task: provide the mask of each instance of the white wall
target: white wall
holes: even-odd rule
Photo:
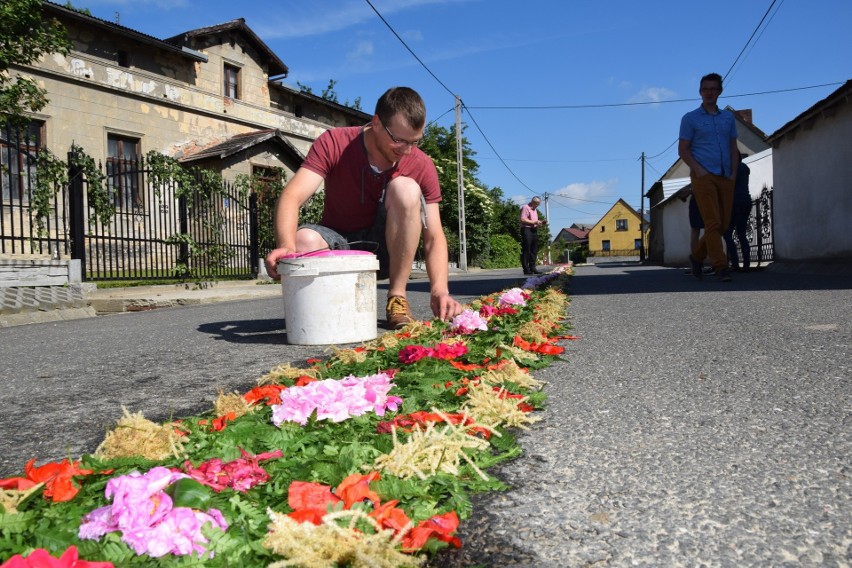
[[[675,265],[689,266],[690,242],[690,229],[688,215],[688,198],[685,202],[675,198],[666,203],[663,214],[663,241],[664,245],[663,258],[663,263],[668,266]]]
[[[742,161],[750,168],[749,185],[749,189],[752,199],[758,198],[764,186],[772,190],[774,184],[773,177],[772,148],[748,157]]]
[[[810,123],[806,122],[774,143],[773,164],[775,174],[774,195],[774,236],[776,260],[852,260],[852,231],[848,228],[852,214],[852,153],[849,148],[852,137],[852,104],[841,103],[829,109],[834,112],[817,115]]]

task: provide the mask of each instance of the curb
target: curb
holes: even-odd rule
[[[31,311],[0,316],[0,328],[12,327],[20,325],[55,322],[88,318],[92,318],[97,316],[95,309],[90,306],[80,308],[71,308],[55,309],[47,311]]]

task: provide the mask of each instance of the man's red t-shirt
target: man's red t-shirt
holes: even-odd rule
[[[418,183],[427,203],[436,203],[441,200],[440,189],[437,172],[431,159],[416,146],[392,168],[378,173],[374,172],[368,160],[366,148],[363,139],[363,127],[342,127],[328,130],[319,136],[312,146],[302,166],[324,177],[325,196],[323,217],[320,223],[339,232],[354,232],[371,227],[375,220],[378,204],[384,189],[389,181],[398,176],[409,177]]]

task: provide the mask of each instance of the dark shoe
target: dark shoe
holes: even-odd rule
[[[401,296],[393,296],[388,298],[386,309],[387,328],[393,330],[399,329],[410,323],[416,321],[412,316],[409,305],[406,298]]]
[[[718,281],[723,282],[729,282],[732,280],[730,275],[727,269],[722,269],[717,272],[717,277]]]
[[[534,273],[528,270],[524,270],[524,275],[530,275]]]
[[[543,274],[545,273],[536,269],[533,269],[532,272],[532,274]]]
[[[689,259],[691,266],[691,274],[695,279],[699,280],[703,280],[703,263],[696,260],[690,254]]]

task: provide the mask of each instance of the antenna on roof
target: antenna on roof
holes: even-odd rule
[[[120,25],[120,15],[119,11],[116,11],[114,15],[114,17],[115,23]]]

